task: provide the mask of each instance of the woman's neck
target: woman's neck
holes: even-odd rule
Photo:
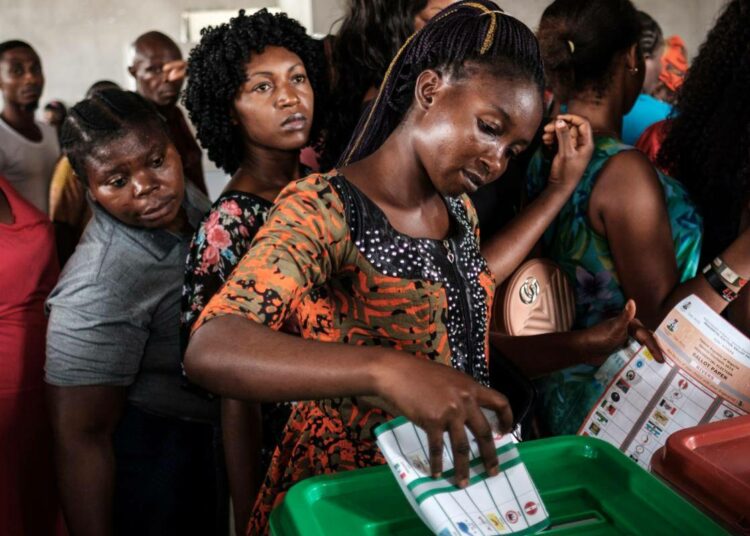
[[[249,151],[225,188],[225,191],[234,190],[253,194],[272,202],[280,192],[289,182],[300,178],[299,150],[286,151],[267,149],[256,149]]]
[[[582,116],[589,120],[594,134],[608,135],[619,139],[622,128],[622,121],[624,114],[622,106],[619,102],[622,99],[616,99],[605,96],[598,96],[593,92],[587,92],[575,96],[568,101],[567,106],[568,113]]]
[[[342,168],[342,173],[371,199],[398,208],[412,208],[417,207],[434,198],[438,193],[415,153],[413,142],[408,135],[408,130],[402,123],[376,151],[364,159]]]

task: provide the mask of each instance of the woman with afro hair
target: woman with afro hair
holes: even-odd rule
[[[192,325],[214,293],[218,291],[249,247],[279,192],[291,181],[308,173],[300,164],[300,151],[307,143],[315,129],[315,96],[320,90],[322,68],[318,45],[299,23],[283,14],[272,14],[262,9],[249,17],[242,11],[228,23],[204,31],[200,42],[191,52],[188,63],[189,80],[184,101],[197,131],[197,137],[213,162],[231,175],[231,179],[202,222],[193,239],[187,260],[182,302],[182,326],[185,343]],[[289,413],[288,405],[258,405],[225,398],[222,402],[222,417],[226,459],[238,531],[246,526],[254,497]]]

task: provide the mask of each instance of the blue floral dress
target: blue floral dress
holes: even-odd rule
[[[542,243],[545,257],[557,262],[573,284],[576,298],[576,314],[574,328],[587,328],[619,313],[626,302],[607,240],[592,228],[587,215],[590,197],[600,171],[610,157],[633,148],[612,137],[596,137],[594,154],[577,188],[543,236]],[[543,413],[550,431],[555,434],[575,433],[593,404],[606,387],[593,377],[597,367],[581,364],[550,375],[540,382]],[[657,171],[664,192],[673,238],[680,281],[690,279],[696,274],[699,262],[702,230],[702,220],[683,186],[676,180]],[[536,197],[546,185],[551,163],[538,151],[530,162],[527,179],[527,193],[530,200]]]

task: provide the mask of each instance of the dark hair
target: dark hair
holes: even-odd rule
[[[157,129],[168,135],[166,124],[154,106],[141,96],[133,92],[116,89],[105,89],[98,92],[92,97],[79,102],[71,108],[61,130],[61,147],[76,174],[86,184],[88,180],[85,171],[85,161],[96,148],[122,137],[132,130],[147,128]]]
[[[202,30],[201,42],[190,52],[187,71],[188,81],[184,102],[197,132],[197,136],[213,162],[230,174],[234,173],[241,163],[244,151],[242,127],[231,123],[232,103],[239,89],[246,80],[245,68],[252,54],[262,53],[267,46],[283,47],[299,56],[304,65],[315,96],[315,109],[311,134],[311,141],[317,137],[324,82],[324,73],[321,44],[306,34],[305,28],[285,14],[272,14],[263,9],[248,17],[243,9],[228,23]]]
[[[107,80],[99,80],[90,86],[86,93],[86,98],[90,98],[100,91],[107,89],[121,89],[119,85],[113,81]]]
[[[357,124],[363,108],[363,99],[370,88],[380,86],[389,64],[405,41],[414,31],[415,16],[427,5],[428,0],[349,0],[346,14],[336,36],[332,40],[331,59],[331,102],[336,104],[329,112],[324,129],[325,133],[321,162],[323,168],[333,167],[342,155]]]
[[[26,48],[33,51],[34,50],[32,46],[26,42],[19,40],[8,40],[0,43],[0,60],[2,57],[7,51],[14,49],[21,48]]]
[[[685,82],[677,93],[674,117],[658,157],[659,163],[685,185],[704,218],[704,234],[703,257],[710,259],[727,247],[737,236],[742,207],[750,195],[750,77],[750,0],[732,0],[726,7],[700,49],[688,72]]]
[[[428,69],[434,69],[458,78],[466,77],[470,72],[469,64],[476,65],[494,75],[528,80],[534,83],[541,95],[543,90],[544,74],[538,43],[532,31],[516,19],[504,13],[490,0],[472,0],[455,3],[432,19],[423,29],[412,36],[398,52],[387,71],[379,92],[368,114],[363,117],[339,165],[344,165],[362,159],[375,151],[396,128],[412,104],[416,80],[420,73]]]
[[[555,0],[543,13],[538,31],[538,35],[549,83],[558,101],[563,102],[575,94],[585,90],[592,89],[601,95],[605,92],[612,78],[613,61],[616,56],[637,42],[641,33],[641,24],[636,10],[630,0]]]
[[[642,11],[638,11],[637,13],[640,24],[639,47],[644,57],[652,57],[657,48],[664,43],[663,33],[659,24],[648,14]]]

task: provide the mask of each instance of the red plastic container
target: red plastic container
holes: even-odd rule
[[[688,428],[672,434],[664,447],[655,452],[651,462],[652,470],[668,482],[690,500],[725,523],[732,531],[741,534],[750,534],[750,415]]]

